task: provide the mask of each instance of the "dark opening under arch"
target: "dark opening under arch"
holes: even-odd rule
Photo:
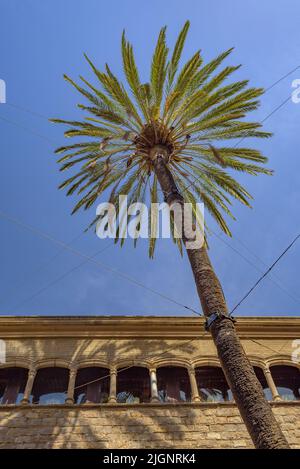
[[[18,403],[22,400],[26,385],[27,381],[28,374],[28,370],[24,368],[20,367],[10,367],[6,368],[0,368],[0,404],[11,404]]]
[[[189,402],[191,399],[191,393],[190,382],[188,372],[186,368],[178,366],[164,366],[157,369],[157,375],[158,395],[161,402],[180,402],[178,401]]]
[[[221,367],[215,366],[201,366],[196,368],[195,369],[195,373],[200,399],[204,401],[211,402],[232,401],[233,397],[225,376]]]
[[[110,373],[109,369],[101,367],[86,367],[78,370],[76,377],[74,395],[74,402],[78,404],[89,403],[107,403],[109,395],[110,377]]]
[[[32,402],[36,404],[64,404],[67,394],[68,383],[69,377],[69,371],[67,368],[57,367],[49,367],[47,368],[43,368],[38,370],[34,381],[32,392]]]
[[[300,370],[293,366],[283,365],[275,365],[270,367],[271,374],[281,399],[286,400],[300,400]]]
[[[149,402],[151,394],[150,385],[150,381],[149,370],[144,367],[139,367],[137,366],[122,370],[123,369],[119,369],[117,375],[117,402],[122,403],[136,403],[140,402],[142,403]]]

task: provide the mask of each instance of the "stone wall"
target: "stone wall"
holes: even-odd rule
[[[193,403],[189,404],[136,404],[65,406],[0,406],[0,448],[173,448],[251,448],[252,444],[235,405],[231,403]],[[281,402],[271,404],[276,417],[291,446],[300,449],[300,402]]]

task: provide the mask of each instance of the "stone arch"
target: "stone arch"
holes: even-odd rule
[[[0,370],[1,368],[16,367],[25,368],[29,369],[33,367],[33,361],[24,357],[15,357],[13,358],[8,358],[5,363],[4,363],[0,365]]]
[[[217,367],[221,367],[219,360],[215,357],[206,357],[204,358],[200,358],[193,360],[192,365],[194,368],[199,367],[206,366]]]
[[[187,369],[191,367],[191,363],[189,360],[183,359],[176,357],[170,357],[168,358],[163,358],[152,362],[152,365],[158,369],[162,367],[170,366],[177,367],[182,367]]]
[[[35,362],[34,365],[35,369],[38,370],[44,368],[65,368],[70,369],[70,363],[69,361],[58,358],[54,358],[56,359],[42,359]]]
[[[83,368],[94,367],[105,368],[109,369],[110,367],[109,363],[106,362],[106,361],[99,359],[82,359],[75,362],[73,362],[70,364],[70,368],[74,368],[78,370],[82,369]]]
[[[263,369],[266,367],[266,362],[265,360],[253,355],[248,355],[249,360],[252,366],[255,367],[253,366],[259,367]]]
[[[266,360],[266,365],[269,367],[279,365],[291,366],[296,368],[300,369],[300,363],[296,363],[292,361],[290,356],[288,355],[278,355],[280,356],[271,357]]]
[[[111,367],[116,369],[117,370],[121,369],[119,368],[132,367],[141,367],[150,369],[151,368],[151,364],[149,361],[142,359],[120,359],[112,364]]]

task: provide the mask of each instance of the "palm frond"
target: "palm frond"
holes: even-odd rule
[[[163,115],[167,117],[167,123],[172,117],[172,113],[176,107],[182,100],[189,89],[195,75],[202,61],[200,54],[200,50],[194,54],[194,55],[184,66],[178,76],[177,81],[169,96],[165,106]]]
[[[174,79],[177,71],[178,70],[178,66],[182,53],[187,34],[190,26],[190,22],[186,21],[183,28],[180,33],[176,42],[172,56],[170,61],[168,65],[168,79],[166,87],[166,91],[168,94],[173,84]]]
[[[154,101],[152,114],[154,119],[158,117],[163,94],[163,89],[165,81],[167,70],[167,58],[168,50],[166,44],[166,27],[163,27],[159,34],[158,39],[152,60],[151,71],[150,83]]]
[[[186,201],[192,204],[194,221],[197,221],[196,203],[202,201],[210,215],[224,232],[230,236],[231,232],[227,222],[227,217],[234,219],[231,206],[234,199],[250,208],[251,194],[232,176],[241,172],[256,176],[260,174],[271,175],[272,171],[266,168],[267,158],[257,149],[224,144],[232,139],[267,138],[271,136],[258,122],[245,120],[248,114],[258,108],[264,89],[249,87],[248,80],[231,81],[232,75],[241,65],[222,65],[233,49],[223,52],[208,63],[204,63],[199,50],[180,67],[180,61],[190,24],[188,20],[180,32],[169,58],[166,40],[166,27],[161,28],[152,58],[150,76],[145,83],[141,81],[132,46],[123,32],[121,43],[122,61],[125,77],[125,84],[113,73],[108,65],[101,70],[85,55],[95,82],[80,76],[80,85],[65,74],[64,79],[73,86],[86,101],[77,107],[86,114],[82,119],[50,119],[53,123],[66,125],[65,137],[79,138],[76,143],[59,147],[55,152],[59,157],[60,171],[74,171],[59,187],[66,190],[66,195],[76,195],[78,199],[72,213],[93,207],[105,194],[116,209],[118,223],[116,240],[121,246],[125,243],[123,220],[129,221],[133,218],[123,213],[119,203],[121,195],[128,195],[128,203],[146,201],[159,204],[162,197],[158,189],[158,180],[153,162],[153,149],[163,147],[168,154],[167,165]],[[154,214],[148,252],[150,259],[154,257],[158,219]],[[183,241],[176,236],[174,217],[171,212],[170,223],[173,240],[182,255]],[[98,214],[88,227],[95,227],[100,220]]]
[[[141,83],[140,82],[138,71],[135,62],[132,45],[128,43],[125,37],[125,31],[123,31],[122,38],[122,50],[123,66],[126,78],[132,92],[136,101],[143,113],[145,119],[149,119],[149,115]]]
[[[226,51],[222,53],[210,62],[201,68],[197,74],[195,75],[190,91],[192,92],[196,89],[202,86],[215,70],[224,60],[233,50],[233,48],[231,48]]]

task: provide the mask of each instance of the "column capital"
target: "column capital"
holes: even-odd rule
[[[191,365],[187,367],[188,373],[191,374],[195,375],[195,371],[196,373],[194,366]]]
[[[157,369],[156,366],[151,366],[148,368],[150,375],[152,373],[156,373]]]
[[[77,367],[70,367],[69,370],[70,377],[76,376],[78,370]]]
[[[37,369],[35,368],[30,368],[28,371],[28,378],[34,379],[37,373]]]

